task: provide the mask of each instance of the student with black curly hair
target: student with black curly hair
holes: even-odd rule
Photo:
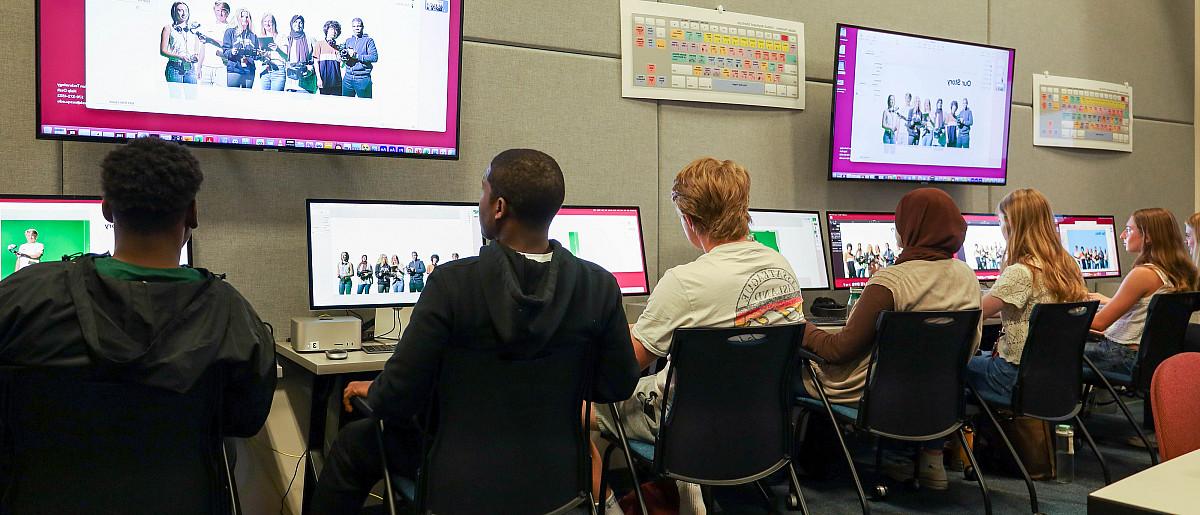
[[[26,267],[0,282],[0,369],[71,369],[86,375],[161,392],[162,398],[204,396],[210,418],[194,431],[205,434],[215,427],[221,436],[248,437],[258,433],[269,411],[276,380],[274,346],[270,332],[247,301],[233,286],[206,270],[179,267],[180,252],[198,223],[195,197],[204,178],[197,161],[182,145],[143,137],[111,151],[102,163],[103,216],[115,226],[114,255],[85,255],[76,259]],[[127,420],[89,426],[85,433],[121,444],[104,452],[130,454],[113,462],[128,464],[130,470],[108,467],[87,487],[115,493],[132,478],[159,477],[162,484],[139,484],[140,495],[66,496],[30,499],[45,489],[37,484],[37,477],[74,477],[70,470],[54,471],[46,468],[85,466],[75,449],[40,449],[37,456],[21,455],[26,449],[0,446],[0,490],[11,493],[0,502],[0,513],[35,511],[70,513],[102,511],[116,513],[166,513],[179,511],[178,485],[171,482],[173,470],[153,470],[164,460],[146,460],[163,445],[152,438],[137,439],[116,429]],[[77,432],[64,412],[62,424],[46,423],[39,431]],[[20,386],[0,380],[0,403],[7,398],[6,388]],[[3,424],[0,420],[0,441],[6,441]],[[143,420],[142,425],[168,421]],[[36,475],[23,467],[39,468]]]

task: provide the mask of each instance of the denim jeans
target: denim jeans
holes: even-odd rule
[[[231,88],[252,88],[254,83],[255,77],[254,73],[237,73],[227,72],[227,86]]]
[[[392,293],[400,292],[404,292],[404,282],[402,278],[396,279],[392,286]]]
[[[1012,392],[1016,382],[1018,373],[1018,366],[1008,362],[997,355],[973,356],[967,364],[966,379],[975,390],[986,399],[990,398],[1011,399]]]
[[[166,65],[165,72],[166,82],[196,84],[197,78],[195,68],[191,67],[185,68],[183,64],[175,61],[171,61]]]
[[[377,286],[377,291],[380,293],[386,293],[390,291],[390,285],[388,282],[384,282],[380,281]]]
[[[353,292],[352,280],[349,278],[345,278],[343,279],[339,279],[339,295],[343,295],[350,294]]]
[[[363,283],[359,285],[357,290],[357,294],[369,294],[370,290],[371,284],[367,283]]]
[[[261,78],[260,83],[261,89],[272,91],[283,91],[285,80],[285,74],[284,70],[281,66],[279,69],[272,71],[268,71],[260,76]]]
[[[1106,339],[1097,342],[1088,342],[1085,346],[1084,353],[1100,370],[1128,375],[1132,374],[1133,369],[1137,359],[1137,351],[1130,347],[1110,340]]]
[[[363,77],[345,76],[342,82],[342,96],[351,97],[372,98],[372,79],[369,77]]]

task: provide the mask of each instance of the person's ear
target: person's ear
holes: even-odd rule
[[[508,216],[510,208],[507,201],[504,197],[497,197],[494,202],[494,211],[493,216],[496,221],[500,221]]]
[[[184,220],[186,228],[194,230],[198,227],[197,203],[194,199],[189,206]]]
[[[111,223],[115,223],[111,206],[107,202],[107,200],[102,200],[101,205],[102,214],[105,220]]]

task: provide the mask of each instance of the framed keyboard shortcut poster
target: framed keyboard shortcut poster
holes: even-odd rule
[[[805,109],[804,23],[717,10],[639,0],[621,0],[622,73],[622,97],[676,100]]]
[[[1047,146],[1085,148],[1129,152],[1133,152],[1133,134],[1132,113],[1133,97],[1132,88],[1128,83],[1120,84],[1075,78],[1055,76],[1044,73],[1033,75],[1033,141],[1035,146]]]

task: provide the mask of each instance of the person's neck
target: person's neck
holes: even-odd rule
[[[747,238],[740,239],[720,240],[710,239],[706,237],[700,237],[701,250],[705,253],[707,253],[722,245],[747,241]]]
[[[157,268],[161,269],[178,268],[181,249],[182,245],[177,240],[159,235],[140,235],[122,234],[117,237],[113,258],[126,263],[147,268]]]
[[[548,235],[544,231],[537,234],[532,234],[521,231],[511,231],[507,232],[503,232],[498,236],[497,241],[502,244],[518,252],[526,254],[543,254],[551,251]]]

